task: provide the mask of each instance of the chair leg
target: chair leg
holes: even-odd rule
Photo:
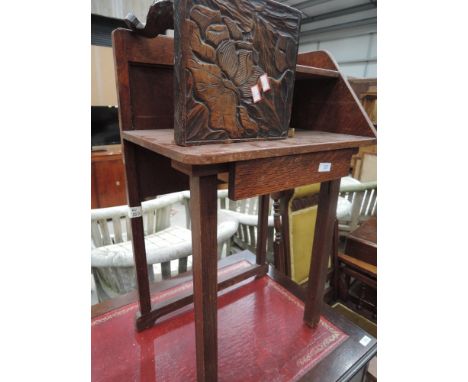
[[[342,282],[343,288],[340,288],[342,293],[340,293],[340,298],[344,301],[346,302],[348,300],[349,294],[349,292],[351,277],[348,275],[346,273],[342,279]]]
[[[167,279],[171,278],[171,267],[170,260],[169,262],[165,262],[161,263],[162,277],[162,279]]]
[[[155,280],[154,274],[154,270],[153,265],[148,265],[148,276],[149,282],[154,282]]]
[[[360,291],[358,300],[357,309],[360,310],[362,309],[362,301],[364,300],[366,291],[366,284],[362,282],[361,281],[360,287]]]
[[[187,267],[188,257],[184,257],[179,259],[178,268],[178,274],[183,273],[187,271]]]

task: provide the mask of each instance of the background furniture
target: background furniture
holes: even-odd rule
[[[376,128],[377,125],[377,78],[357,78],[347,77],[350,85],[363,106],[367,114]]]
[[[356,156],[355,161],[355,166],[353,170],[353,176],[363,182],[377,181],[377,156],[376,152],[370,151],[372,152],[362,151]]]
[[[224,212],[237,219],[239,223],[239,227],[238,230],[233,238],[233,242],[242,249],[248,249],[254,253],[256,249],[258,230],[258,213],[259,211],[258,198],[250,198],[234,201],[228,198],[228,190],[218,190],[218,197],[220,200],[220,206]],[[274,227],[271,198],[270,199],[268,205],[268,222],[267,245],[267,258],[271,264],[273,261],[273,247]]]
[[[344,253],[337,253],[336,262],[336,279],[335,281],[340,299],[346,302],[349,298],[357,305],[357,309],[361,309],[364,305],[373,312],[374,318],[377,313],[377,301],[376,297],[377,285],[377,218],[371,218],[363,223],[360,227],[353,231],[348,236]],[[354,284],[356,284],[357,293],[353,294],[351,290]]]
[[[131,245],[131,232],[128,205],[91,210],[91,234],[92,240],[91,263],[99,301],[112,298],[136,288],[135,270]],[[192,253],[191,233],[189,229],[189,218],[185,228],[170,224],[170,208],[177,203],[189,204],[189,193],[181,192],[162,196],[142,203],[145,241],[149,277],[155,281],[153,265],[161,263],[161,276],[163,280],[171,277],[171,260],[178,260],[178,273],[187,271],[188,258]],[[218,250],[218,257],[229,251],[231,237],[237,232],[238,224],[236,219],[220,211],[218,218],[217,236]]]
[[[369,145],[371,146],[361,147],[356,155],[352,159],[351,165],[353,178],[357,179],[363,182],[376,181],[377,179],[377,145]],[[349,78],[349,84],[353,89],[370,119],[377,129],[377,78]]]
[[[363,222],[373,217],[377,217],[377,181],[361,183],[359,182],[344,184],[340,187],[340,196],[352,203],[351,211],[350,215],[338,216],[339,226],[339,236],[347,236],[352,231],[356,229]]]
[[[292,190],[287,190],[282,192],[277,195],[276,201],[277,213],[275,213],[276,219],[280,218],[278,231],[281,231],[281,238],[282,242],[278,244],[282,249],[282,258],[279,253],[275,253],[275,268],[292,278],[293,281],[299,284],[303,284],[307,282],[308,278],[308,272],[311,260],[311,253],[314,240],[314,232],[318,206],[318,200],[320,184],[305,185]],[[336,217],[343,221],[350,222],[352,215],[354,194],[347,191],[341,192],[351,186],[361,185],[362,184],[358,181],[348,176],[342,178],[340,184],[340,195],[337,202]],[[332,256],[330,256],[329,267],[331,271],[332,264]],[[362,199],[356,198],[356,203],[361,203]],[[275,218],[271,216],[271,221]]]
[[[101,208],[105,207],[118,206],[126,203],[125,175],[121,149],[121,145],[110,145],[103,146],[101,150],[97,149],[91,152],[91,208]]]

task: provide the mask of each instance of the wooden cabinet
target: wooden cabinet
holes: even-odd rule
[[[91,185],[92,203],[91,208],[101,208],[127,204],[124,167],[120,145],[111,145],[109,146],[103,146],[101,150],[96,150],[92,152],[91,159]]]
[[[377,181],[377,145],[371,145],[373,146],[361,147],[357,155],[353,156],[351,164],[353,178],[360,180],[362,182]],[[353,89],[356,95],[373,124],[377,127],[377,78],[370,78],[358,79],[354,78],[349,80],[349,83]]]

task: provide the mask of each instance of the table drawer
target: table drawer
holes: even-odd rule
[[[349,174],[351,156],[356,153],[357,149],[342,149],[342,150],[276,157],[236,162],[231,165],[229,172],[229,199],[237,200],[298,187],[304,185],[340,178]]]

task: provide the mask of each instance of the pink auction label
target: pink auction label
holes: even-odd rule
[[[258,86],[259,85],[256,85],[251,87],[251,90],[254,103],[256,103],[261,100],[260,90]]]
[[[271,89],[269,79],[267,74],[262,74],[264,75],[260,76],[260,80],[262,87],[263,91],[266,92],[270,90]]]

